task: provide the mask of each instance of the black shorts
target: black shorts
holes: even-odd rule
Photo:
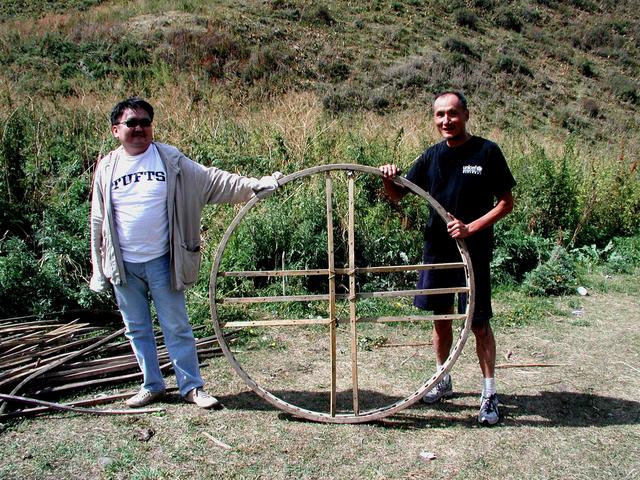
[[[492,318],[490,262],[489,255],[470,254],[475,281],[475,303],[472,326],[482,326]],[[464,269],[456,268],[457,269],[429,270],[424,270],[420,272],[417,288],[422,289],[457,287],[466,285]],[[455,298],[454,294],[441,294],[437,295],[418,295],[414,297],[414,305],[420,309],[432,311],[436,314],[442,314],[448,312],[454,305]],[[461,262],[460,255],[449,252],[444,255],[438,255],[439,251],[426,241],[423,256],[423,262],[427,264],[455,262]],[[458,297],[458,313],[464,313],[468,294],[462,292]]]

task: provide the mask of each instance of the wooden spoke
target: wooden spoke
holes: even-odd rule
[[[336,411],[336,394],[337,386],[336,355],[336,345],[337,341],[336,330],[337,323],[336,314],[335,273],[335,263],[333,229],[333,183],[330,173],[326,171],[326,204],[327,226],[328,262],[328,280],[329,310],[330,374],[330,404],[329,408],[331,417],[335,417]]]

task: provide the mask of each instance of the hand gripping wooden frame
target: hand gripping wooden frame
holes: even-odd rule
[[[246,203],[230,224],[221,241],[212,268],[210,280],[210,296],[211,314],[214,328],[225,356],[242,380],[260,397],[279,409],[295,416],[314,421],[330,423],[358,423],[374,421],[393,414],[416,403],[424,394],[435,386],[452,367],[459,356],[468,336],[473,315],[475,289],[473,272],[467,248],[463,240],[456,240],[462,262],[450,263],[366,267],[360,268],[355,267],[355,180],[355,172],[379,176],[383,176],[377,168],[353,164],[330,164],[302,170],[279,179],[280,186],[314,175],[324,174],[326,178],[326,202],[328,246],[328,268],[315,270],[286,270],[218,272],[229,239],[245,216],[261,199],[257,196]],[[388,405],[366,411],[360,411],[358,381],[358,324],[362,322],[416,322],[422,320],[434,321],[443,320],[465,320],[459,335],[444,365],[409,395]],[[329,344],[331,379],[328,412],[313,411],[283,400],[259,385],[246,373],[226,343],[222,328],[286,326],[302,326],[307,325],[326,325]],[[323,295],[304,295],[264,297],[216,298],[218,279],[225,276],[248,277],[282,277],[299,275],[325,275],[328,280],[328,293]],[[399,317],[357,317],[356,304],[359,299],[425,295],[444,293],[467,293],[465,314],[407,316]],[[466,281],[466,286],[432,289],[373,292],[356,292],[356,274],[464,268]],[[328,319],[242,321],[231,321],[221,324],[218,319],[217,303],[259,303],[285,301],[314,301],[319,300],[328,301]],[[348,412],[337,412],[336,405],[336,306],[336,300],[347,300],[349,304],[349,313],[351,356],[352,410]],[[337,172],[346,172],[348,184],[348,268],[336,268],[334,264],[333,220],[333,176]],[[446,212],[441,205],[425,191],[403,177],[396,177],[395,182],[421,197],[447,222]],[[335,274],[349,276],[349,294],[336,294]]]

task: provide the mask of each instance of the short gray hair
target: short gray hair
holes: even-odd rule
[[[433,105],[437,99],[445,95],[454,95],[459,99],[463,106],[466,111],[468,111],[468,105],[467,100],[465,96],[462,92],[453,90],[449,90],[447,91],[443,91],[438,93],[434,96],[432,105],[433,107]]]

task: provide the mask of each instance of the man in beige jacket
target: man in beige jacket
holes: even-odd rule
[[[89,287],[96,292],[112,287],[126,327],[126,333],[143,374],[143,383],[140,391],[126,402],[129,407],[140,407],[156,401],[164,395],[165,385],[160,369],[150,311],[150,298],[154,304],[181,395],[185,400],[202,408],[220,407],[217,399],[204,391],[193,334],[186,311],[184,290],[196,283],[200,262],[200,225],[202,208],[209,203],[234,203],[245,202],[257,194],[264,195],[278,188],[279,172],[257,179],[229,173],[214,167],[205,167],[189,159],[175,147],[153,141],[153,107],[143,99],[133,97],[118,103],[111,112],[111,132],[121,145],[101,159],[94,175],[91,215],[91,254],[93,273]]]

